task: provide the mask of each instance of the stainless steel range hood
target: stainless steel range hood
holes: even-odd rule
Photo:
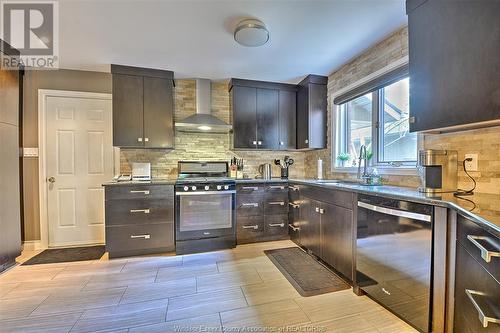
[[[214,133],[228,133],[232,128],[232,126],[217,118],[211,114],[211,82],[207,79],[196,79],[196,114],[190,116],[180,121],[175,123],[176,129],[180,131]]]

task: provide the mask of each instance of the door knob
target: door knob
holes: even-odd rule
[[[49,177],[48,180],[50,183],[55,183],[56,179],[55,181],[55,177]]]

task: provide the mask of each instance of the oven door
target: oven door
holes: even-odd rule
[[[176,240],[187,240],[225,236],[230,236],[235,234],[235,190],[229,191],[181,192],[176,193]]]
[[[358,201],[357,243],[356,256],[356,283],[366,293],[422,332],[430,332],[431,316],[431,286],[433,210],[431,206],[385,198],[359,195]]]

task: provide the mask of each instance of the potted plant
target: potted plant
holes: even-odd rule
[[[345,166],[345,162],[350,160],[350,155],[347,153],[341,153],[337,156],[337,160],[339,160],[342,167]]]

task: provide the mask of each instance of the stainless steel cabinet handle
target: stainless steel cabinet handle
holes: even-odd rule
[[[294,208],[300,208],[300,205],[289,202],[289,205],[293,207]]]
[[[284,227],[284,223],[278,223],[276,224],[267,224],[271,227]]]
[[[427,222],[431,222],[432,218],[430,215],[420,214],[421,213],[416,213],[405,211],[378,206],[359,201],[358,202],[358,207],[359,207],[389,215],[417,220]]]
[[[279,185],[280,186],[274,185],[276,186],[269,186],[269,189],[279,189],[284,190],[285,188],[285,186]]]
[[[142,142],[143,140],[143,138],[137,138],[138,143],[139,142]]]
[[[148,190],[131,190],[130,193],[143,193],[145,195],[149,195],[150,193],[150,191]]]
[[[471,235],[467,235],[467,239],[473,243],[481,252],[481,256],[483,260],[489,263],[491,261],[491,257],[500,257],[500,252],[498,251],[491,251],[487,249],[481,244],[477,241],[479,240],[483,240],[487,241],[492,244],[493,244],[492,240],[488,237]]]
[[[140,239],[138,238],[145,239],[149,239],[152,237],[148,234],[143,234],[145,235],[131,235],[130,238],[133,239]]]
[[[324,214],[325,210],[324,212],[324,209],[319,209],[319,213],[322,214]]]
[[[478,312],[480,322],[481,322],[484,328],[488,327],[488,323],[493,323],[500,324],[500,318],[488,317],[480,307],[476,300],[474,299],[474,295],[481,296],[485,296],[485,293],[468,289],[465,289],[465,292]]]
[[[285,204],[285,202],[270,202],[267,204],[272,205],[277,205],[284,206]]]
[[[259,227],[258,225],[253,225],[249,226],[242,226],[243,229],[252,229],[256,230],[260,228]]]
[[[319,213],[320,211],[319,207],[317,207],[316,206],[315,211]]]
[[[247,207],[257,207],[260,205],[257,203],[242,203],[242,205],[240,206]]]
[[[150,209],[133,209],[129,211],[131,212],[129,213],[141,213],[148,214],[150,213]]]
[[[243,190],[252,190],[257,191],[258,189],[258,187],[246,186],[242,187]]]
[[[257,141],[253,141],[252,143],[253,145],[257,145]]]
[[[298,187],[294,186],[289,186],[289,190],[290,189],[294,191],[298,191],[300,189]]]
[[[289,227],[294,231],[298,231],[301,229],[298,227],[296,227],[290,224],[289,223]]]
[[[258,141],[258,145],[262,145],[262,141]]]

